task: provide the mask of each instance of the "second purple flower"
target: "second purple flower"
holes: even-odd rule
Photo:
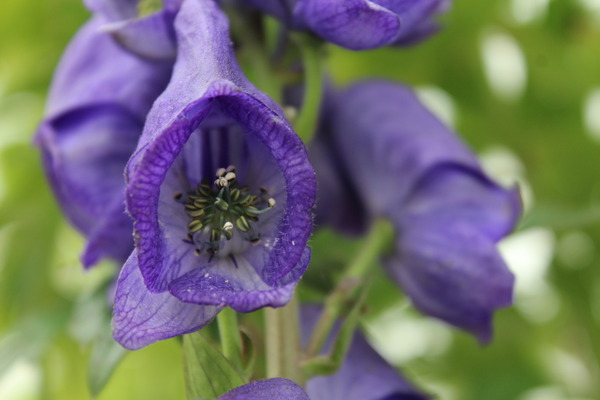
[[[495,247],[495,243],[512,231],[521,213],[519,191],[503,189],[485,175],[472,152],[422,105],[410,89],[386,81],[364,81],[333,96],[327,104],[319,134],[311,149],[312,159],[318,174],[320,193],[316,221],[332,225],[342,231],[355,234],[365,230],[370,221],[377,218],[390,219],[396,231],[394,254],[385,261],[389,275],[404,291],[421,311],[473,333],[482,342],[489,342],[492,334],[492,318],[494,310],[511,305],[514,279]]]

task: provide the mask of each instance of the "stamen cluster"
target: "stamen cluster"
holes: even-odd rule
[[[222,238],[228,241],[234,237],[234,227],[244,234],[243,238],[256,245],[260,240],[260,234],[253,229],[252,224],[259,220],[259,215],[264,213],[274,207],[276,203],[274,198],[267,198],[267,190],[262,187],[260,196],[249,193],[248,186],[239,186],[233,165],[226,168],[219,168],[216,172],[216,179],[211,187],[206,181],[199,184],[195,190],[187,194],[184,205],[185,210],[191,220],[188,224],[188,238],[195,244],[201,246],[195,250],[199,255],[204,249],[211,255],[216,255],[220,247]],[[257,207],[261,202],[267,206],[261,209]],[[182,199],[183,195],[177,195],[176,200]]]

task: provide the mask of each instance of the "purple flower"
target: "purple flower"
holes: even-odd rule
[[[321,135],[314,144],[315,156],[311,157],[318,173],[320,193],[317,220],[348,232],[361,232],[373,218],[386,217],[392,221],[396,230],[395,252],[385,263],[391,278],[400,285],[418,309],[427,314],[439,318],[475,334],[482,343],[491,339],[493,310],[511,305],[514,279],[495,248],[495,243],[512,230],[521,212],[518,189],[506,190],[492,181],[483,173],[474,156],[459,139],[424,108],[409,89],[389,82],[372,81],[358,84],[337,95],[325,112]],[[332,207],[345,201],[346,208]],[[317,157],[317,153],[330,155]]]
[[[451,0],[282,0],[246,0],[258,8],[280,19],[293,29],[310,30],[328,41],[352,50],[365,50],[390,45],[405,45],[414,43],[436,32],[439,27],[433,18],[448,9]]]
[[[136,248],[125,265],[118,282],[113,323],[115,339],[128,349],[136,349],[157,341],[199,329],[210,321],[222,307],[228,306],[239,312],[249,312],[265,306],[282,306],[288,302],[296,283],[307,267],[311,252],[306,244],[312,229],[312,209],[316,194],[316,180],[304,146],[283,116],[279,107],[247,81],[236,62],[228,33],[227,19],[212,0],[186,0],[176,18],[177,57],[171,82],[150,111],[139,145],[128,166],[127,208],[134,220]]]
[[[87,268],[106,256],[124,262],[133,247],[131,219],[125,214],[124,195],[125,184],[123,174],[126,163],[135,148],[143,127],[145,117],[155,99],[167,84],[171,69],[170,64],[144,60],[122,50],[109,35],[99,30],[107,21],[103,15],[97,15],[82,28],[67,49],[56,72],[48,100],[45,116],[38,130],[35,142],[41,148],[45,170],[55,194],[63,210],[73,225],[85,235],[87,244],[81,259]]]

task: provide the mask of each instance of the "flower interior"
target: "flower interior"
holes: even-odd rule
[[[184,252],[186,258],[192,255],[196,257],[192,265],[202,267],[216,262],[224,268],[228,265],[236,269],[251,265],[262,265],[267,253],[277,242],[287,203],[285,181],[281,170],[270,151],[256,136],[228,118],[221,114],[215,124],[210,118],[194,131],[171,167],[161,187],[161,196],[159,208],[159,222],[163,227],[167,240]]]
[[[235,173],[235,166],[231,165],[226,168],[220,168],[216,171],[214,183],[210,185],[206,179],[193,190],[185,195],[179,193],[175,195],[175,200],[183,202],[186,214],[192,219],[188,225],[188,239],[195,247],[196,254],[200,254],[205,251],[212,256],[216,255],[225,242],[233,239],[234,234],[255,245],[260,243],[260,233],[254,229],[255,223],[259,221],[260,215],[271,210],[276,204],[276,200],[268,195],[268,190],[261,186],[259,195],[250,193],[248,186],[240,186]]]

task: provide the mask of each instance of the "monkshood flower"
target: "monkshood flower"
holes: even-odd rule
[[[145,117],[155,99],[167,84],[171,70],[171,64],[141,59],[121,49],[108,34],[99,29],[108,21],[104,15],[98,14],[77,33],[66,51],[55,74],[48,100],[45,115],[36,135],[35,142],[41,148],[45,170],[52,187],[62,209],[73,225],[85,235],[87,242],[82,258],[83,263],[87,268],[106,256],[124,263],[133,247],[131,219],[125,213],[124,195],[125,185],[123,174],[127,161],[135,149],[143,128]]]
[[[137,349],[159,340],[194,331],[204,326],[226,305],[239,312],[249,312],[265,306],[282,306],[289,301],[296,283],[307,267],[310,256],[307,241],[312,229],[312,209],[316,195],[316,180],[304,146],[273,101],[250,84],[237,66],[228,32],[227,19],[212,0],[184,0],[175,20],[177,56],[171,82],[157,100],[149,114],[138,148],[128,165],[127,208],[134,221],[136,247],[124,267],[118,281],[113,322],[114,338],[126,348]]]
[[[306,393],[294,383],[285,379],[277,378],[253,382],[235,389],[218,398],[218,400],[242,400],[265,399],[302,400],[306,399],[319,400],[425,400],[429,398],[421,393],[390,365],[371,347],[360,333],[356,332],[353,336],[349,351],[343,363],[337,372],[328,376],[319,376],[309,379],[306,385]],[[306,343],[319,316],[320,308],[316,306],[303,306],[301,314],[302,339]],[[330,340],[327,346],[332,344]]]
[[[390,45],[408,45],[423,39],[437,31],[439,27],[433,18],[449,8],[450,0],[282,0],[243,0],[285,22],[291,29],[310,30],[327,41],[352,50],[365,50]]]
[[[489,179],[482,171],[475,157],[457,137],[422,106],[410,89],[389,82],[371,81],[358,84],[335,96],[324,113],[320,136],[314,144],[315,155],[326,153],[331,157],[311,157],[319,178],[320,194],[316,220],[355,233],[366,227],[368,222],[378,217],[386,217],[392,221],[396,229],[395,252],[385,263],[389,276],[401,286],[417,308],[426,314],[439,318],[475,334],[482,343],[491,339],[493,310],[511,305],[514,278],[496,250],[495,243],[512,230],[521,212],[518,189],[506,190]],[[334,207],[344,201],[346,208]]]

